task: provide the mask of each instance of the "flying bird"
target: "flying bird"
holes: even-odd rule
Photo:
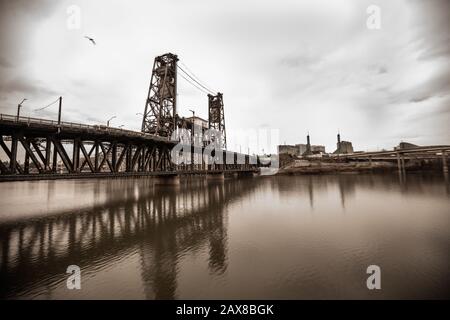
[[[96,45],[96,43],[94,39],[90,37],[86,36],[84,37],[86,38],[94,44],[92,45]]]

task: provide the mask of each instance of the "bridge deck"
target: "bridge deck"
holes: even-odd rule
[[[140,176],[157,176],[179,174],[210,174],[220,172],[255,172],[259,166],[257,157],[224,150],[204,147],[183,146],[183,151],[191,151],[191,155],[184,154],[183,163],[172,159],[172,150],[179,142],[162,137],[140,132],[98,125],[90,125],[68,122],[60,122],[44,119],[21,117],[0,114],[0,149],[8,158],[6,162],[0,161],[0,181],[14,181],[25,180],[90,178]],[[189,163],[196,163],[192,167]]]
[[[60,122],[52,120],[38,118],[24,117],[19,117],[11,115],[0,114],[0,129],[2,134],[11,134],[23,130],[36,135],[49,134],[57,134],[61,136],[61,138],[67,137],[72,137],[77,134],[80,138],[87,137],[92,140],[96,138],[100,139],[105,137],[123,140],[137,140],[157,142],[176,145],[178,141],[172,141],[167,138],[131,130],[119,128],[109,127],[101,125],[91,125],[69,122]]]

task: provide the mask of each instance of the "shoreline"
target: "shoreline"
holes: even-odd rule
[[[334,162],[319,160],[314,160],[298,159],[288,163],[279,169],[276,175],[309,175],[332,174],[349,174],[372,173],[384,173],[398,171],[397,163],[386,161],[362,161]],[[438,161],[413,161],[405,165],[405,171],[412,172],[442,171],[442,168]]]

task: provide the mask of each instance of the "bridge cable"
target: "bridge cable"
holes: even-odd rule
[[[207,91],[198,86],[180,73],[178,74],[186,81],[199,90],[203,93],[207,94],[211,93]]]
[[[205,88],[209,91],[213,93],[217,92],[216,90],[212,90],[204,81],[201,81],[199,77],[194,74],[190,68],[184,63],[181,60],[180,62],[183,66],[185,70],[182,71],[186,71],[186,70],[190,73],[192,77],[196,79],[198,83],[202,83]]]
[[[207,91],[208,93],[213,94],[215,93],[209,89],[198,81],[192,76],[182,68],[178,65],[176,66],[186,75],[196,83]]]
[[[45,109],[49,107],[59,101],[60,98],[57,98],[56,100],[45,106],[41,108],[34,109],[33,111],[40,111]]]

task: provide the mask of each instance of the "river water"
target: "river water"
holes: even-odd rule
[[[12,299],[313,299],[450,298],[450,190],[448,181],[441,174],[409,174],[401,180],[396,174],[382,175],[339,175],[262,177],[208,181],[197,178],[183,180],[180,186],[154,185],[150,179],[115,179],[19,182],[0,183],[0,297]],[[380,266],[381,290],[369,290],[366,285],[368,265]],[[81,290],[67,289],[68,265],[80,266],[81,274]]]

